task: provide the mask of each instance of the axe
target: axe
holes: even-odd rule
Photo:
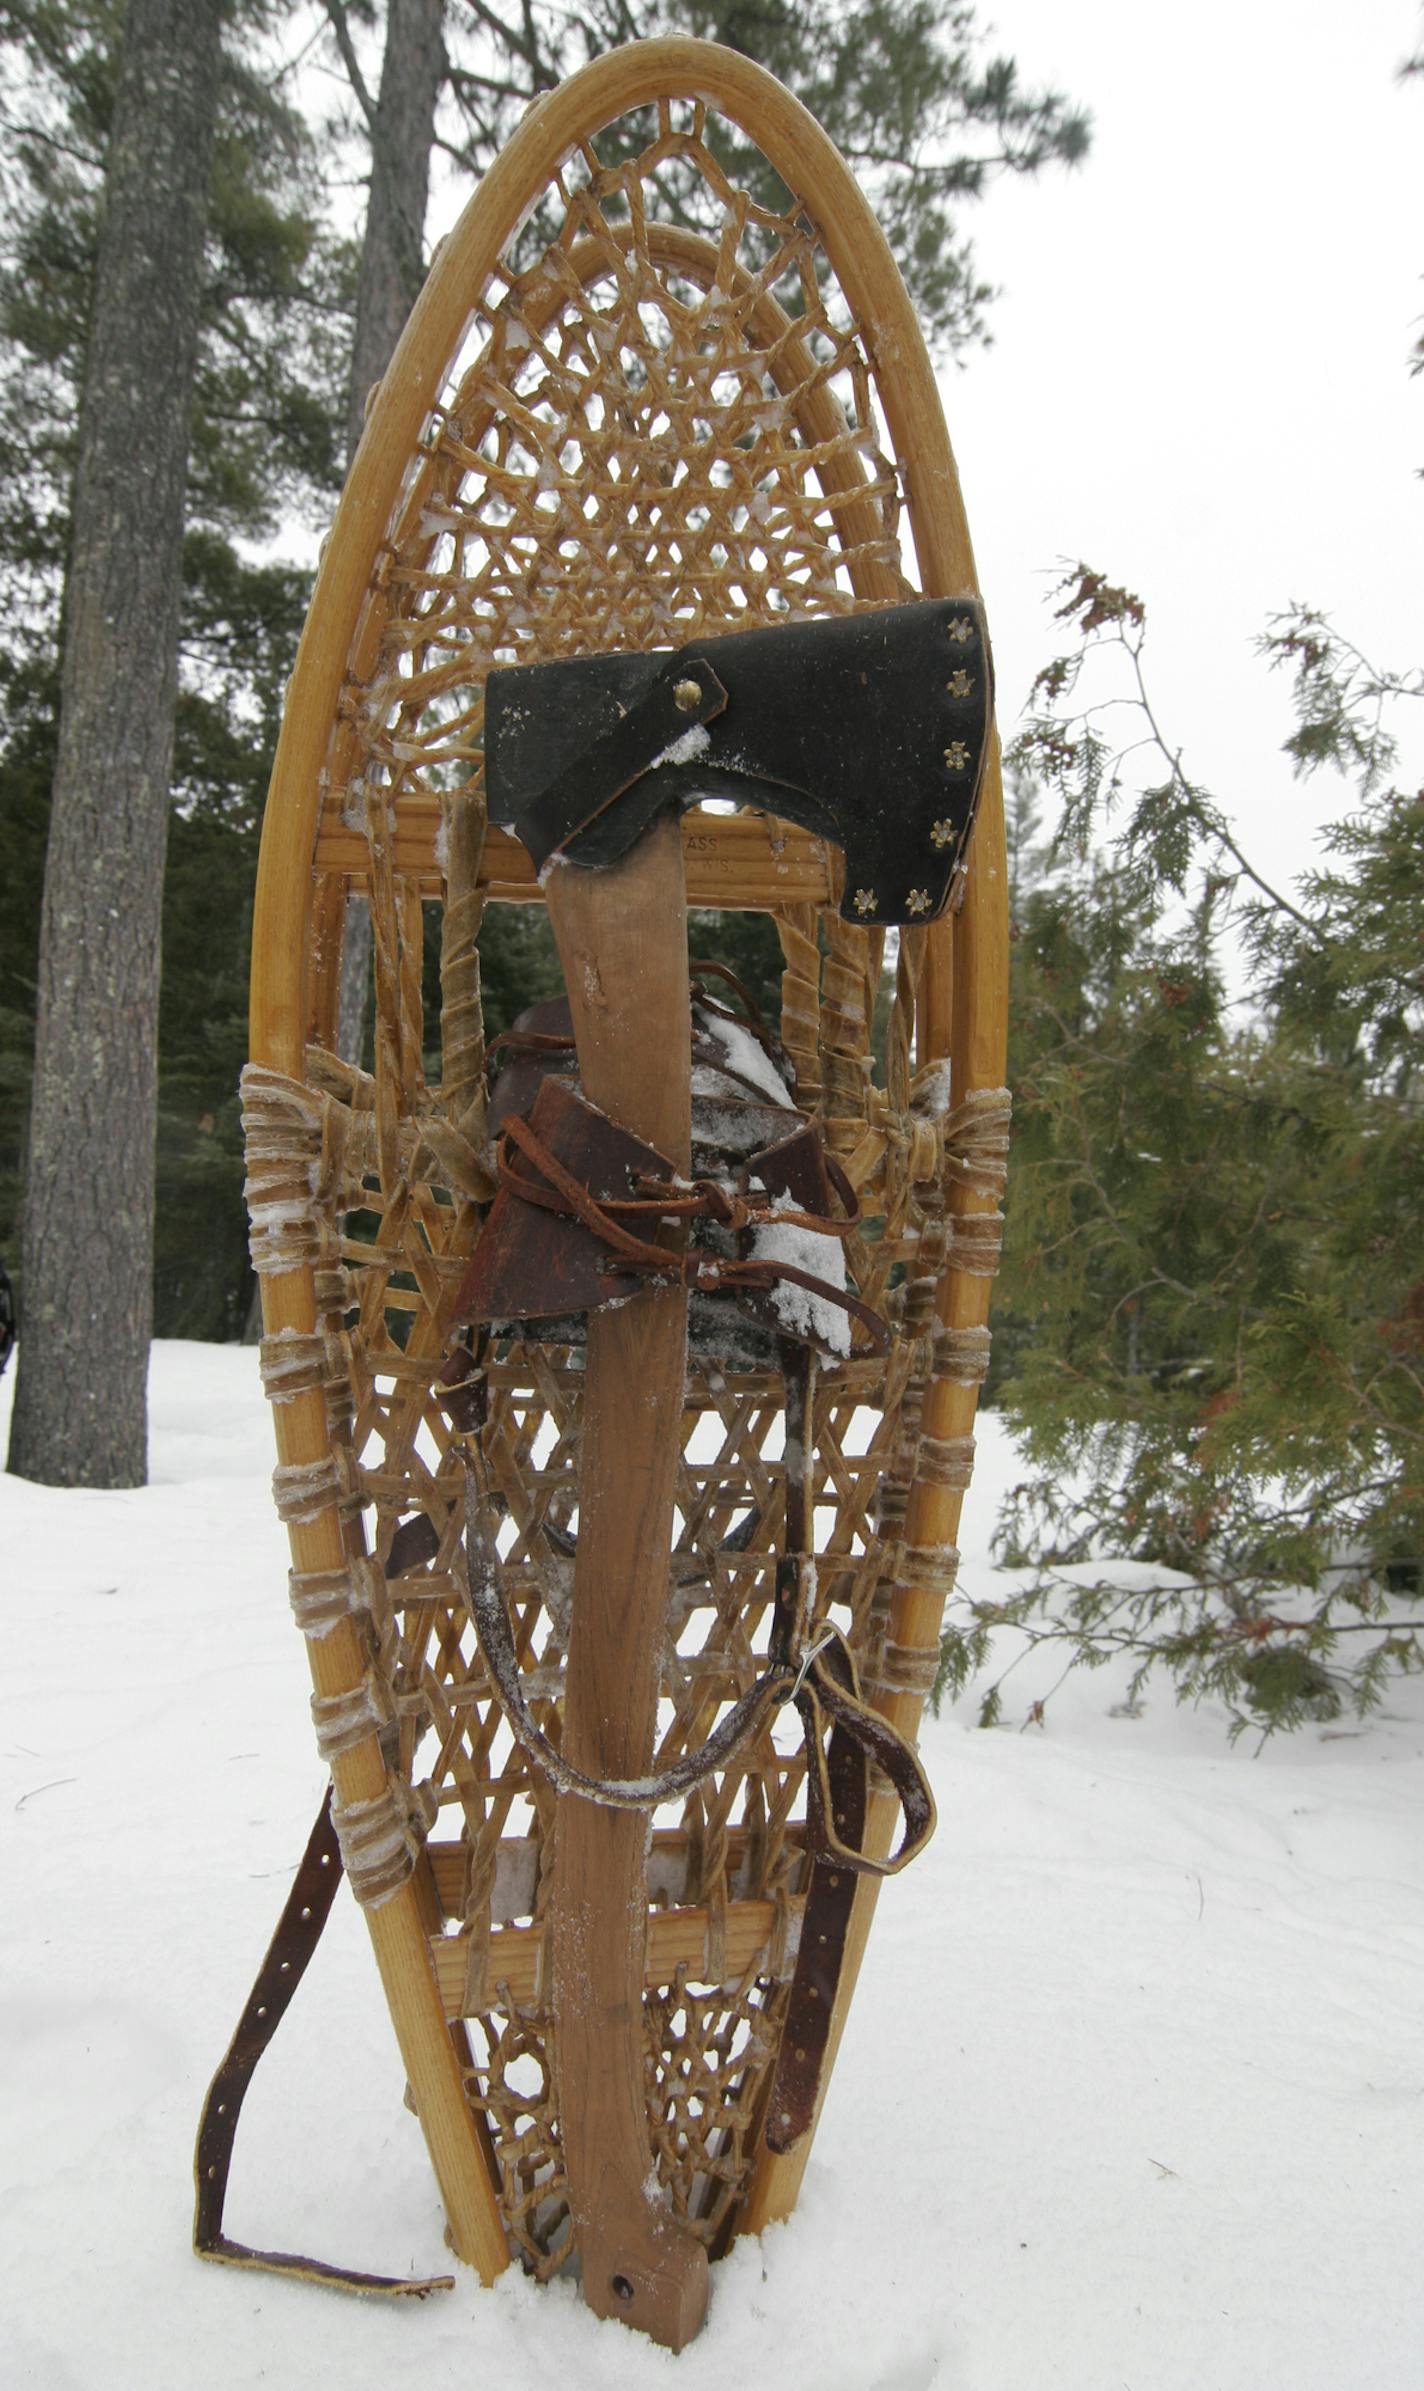
[[[679,813],[707,796],[763,809],[835,842],[845,854],[844,916],[866,926],[928,922],[943,910],[965,858],[991,721],[991,664],[979,601],[966,596],[706,638],[674,651],[580,657],[492,672],[486,686],[486,778],[491,818],[519,834],[539,867],[569,999],[583,1096],[686,1177],[690,1166],[690,1043],[686,906]],[[647,2124],[643,2024],[646,1814],[564,1792],[558,1814],[551,1922],[561,2138],[586,2302],[677,2350],[699,2329],[707,2302],[707,2254],[658,2193]],[[589,1779],[641,1780],[652,1768],[686,1362],[686,1286],[672,1277],[588,1318],[579,1526],[565,1692],[563,1757]]]

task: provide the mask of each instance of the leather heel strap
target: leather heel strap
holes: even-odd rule
[[[257,2249],[233,2240],[222,2228],[225,2197],[240,2113],[250,2082],[320,1940],[344,1869],[331,1815],[332,1789],[328,1786],[278,1924],[230,2045],[205,2097],[196,2146],[193,2245],[197,2256],[221,2263],[288,2275],[363,2294],[424,2297],[436,2290],[454,2289],[453,2275],[408,2279],[372,2274],[288,2253]]]

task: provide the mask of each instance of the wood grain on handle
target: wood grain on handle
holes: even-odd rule
[[[562,2140],[586,2301],[599,2316],[616,2316],[676,2351],[700,2328],[708,2298],[706,2251],[673,2217],[656,2182],[647,2118],[643,2017],[647,1818],[567,1796],[560,1802],[552,1915],[558,2088]],[[686,1295],[680,1287],[656,1290],[589,1318],[578,1529],[563,1742],[570,1761],[591,1774],[642,1777],[653,1759],[686,1353]],[[690,1039],[685,891],[679,823],[665,815],[620,865],[591,872],[565,863],[547,873],[546,895],[568,989],[584,1093],[614,1120],[656,1148],[685,1176],[690,1160]]]

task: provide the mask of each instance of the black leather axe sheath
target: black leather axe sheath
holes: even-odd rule
[[[764,810],[836,843],[845,856],[844,916],[866,926],[930,921],[943,909],[967,846],[982,781],[992,715],[992,665],[981,603],[966,595],[704,638],[672,651],[586,656],[493,671],[486,684],[486,778],[490,817],[518,834],[540,868],[556,853],[586,867],[611,864],[629,852],[658,813],[712,797]]]

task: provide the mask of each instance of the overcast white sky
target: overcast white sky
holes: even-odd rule
[[[1263,868],[1291,872],[1311,861],[1313,826],[1344,807],[1339,785],[1293,782],[1279,746],[1291,727],[1286,686],[1251,650],[1268,614],[1299,598],[1321,607],[1379,662],[1405,668],[1424,660],[1424,378],[1410,380],[1406,364],[1424,304],[1424,81],[1397,82],[1396,68],[1419,40],[1420,12],[1403,0],[1202,0],[1168,9],[1133,0],[985,0],[984,17],[1029,81],[1051,81],[1094,111],[1094,148],[1079,171],[995,189],[979,214],[980,263],[1002,292],[992,314],[994,345],[943,384],[998,655],[1001,727],[1010,735],[1033,673],[1056,649],[1046,598],[1059,560],[1084,558],[1148,602],[1160,713],[1191,769],[1227,804]],[[1415,775],[1424,749],[1424,722],[1411,741]]]

